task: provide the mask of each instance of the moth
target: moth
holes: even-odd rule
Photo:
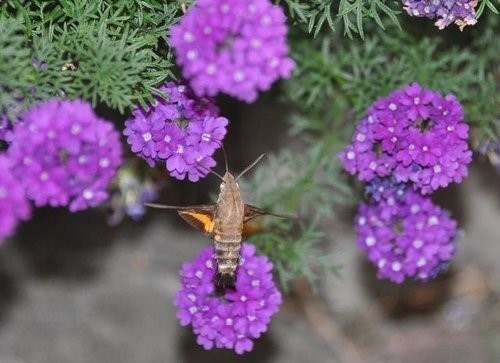
[[[217,202],[212,204],[185,206],[176,206],[146,203],[147,206],[168,209],[175,209],[186,222],[203,233],[213,238],[215,247],[215,259],[217,263],[216,285],[220,287],[233,287],[236,281],[236,271],[238,266],[243,232],[245,224],[257,216],[270,215],[282,218],[291,217],[286,215],[275,214],[244,202],[238,183],[239,179],[259,162],[265,154],[261,154],[256,160],[247,167],[235,178],[228,170],[226,160],[226,173],[222,176],[212,170],[208,170],[221,179],[220,190]]]

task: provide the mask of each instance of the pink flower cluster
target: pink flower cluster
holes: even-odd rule
[[[177,25],[171,28],[170,42],[175,50],[178,64],[182,66],[183,76],[188,79],[191,87],[198,96],[214,96],[220,92],[233,96],[247,102],[252,102],[257,98],[258,92],[268,90],[277,79],[289,77],[296,64],[288,56],[288,46],[286,42],[287,27],[285,23],[286,19],[281,7],[274,5],[268,0],[197,0]]]

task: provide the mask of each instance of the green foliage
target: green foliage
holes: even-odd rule
[[[308,119],[294,118],[293,126],[299,130],[323,131],[339,121],[328,117],[319,118],[314,116],[328,114],[333,102],[346,103],[358,118],[362,116],[366,108],[376,99],[403,85],[416,81],[427,87],[446,93],[454,93],[464,105],[467,121],[477,127],[487,127],[498,115],[498,104],[499,100],[498,81],[494,76],[498,66],[496,51],[500,45],[499,37],[494,34],[500,31],[499,23],[497,19],[489,22],[490,26],[474,30],[471,43],[460,45],[450,45],[450,40],[435,35],[431,36],[392,30],[386,33],[382,31],[372,32],[365,41],[334,42],[328,34],[312,41],[308,39],[295,43],[293,55],[298,64],[296,76],[286,84],[287,99],[301,108],[306,115],[313,115]]]
[[[332,268],[331,256],[325,255],[321,248],[321,244],[327,238],[319,226],[324,219],[331,219],[336,215],[333,208],[351,206],[355,200],[353,192],[338,163],[336,144],[328,140],[315,140],[314,144],[307,145],[304,152],[299,153],[285,148],[276,155],[270,155],[253,173],[253,178],[241,182],[246,195],[252,195],[254,204],[277,213],[296,213],[297,218],[283,219],[269,217],[265,219],[266,224],[263,232],[252,237],[252,241],[257,245],[262,253],[271,257],[281,284],[285,289],[289,289],[289,282],[302,275],[313,285],[319,275]]]
[[[366,24],[376,24],[385,31],[388,26],[395,26],[401,30],[401,17],[405,12],[402,8],[402,0],[339,0],[335,1],[329,0],[279,0],[278,3],[282,2],[285,4],[291,17],[298,23],[304,25],[309,33],[311,33],[316,37],[319,33],[327,28],[332,31],[336,31],[339,27],[343,30],[343,34],[351,38],[357,35],[363,40],[365,36],[365,28]],[[486,8],[494,13],[498,14],[497,8],[500,4],[500,0],[479,0],[477,8],[477,17],[481,16]]]
[[[0,17],[0,44],[1,48],[0,55],[0,75],[8,75],[8,77],[2,77],[0,84],[0,112],[7,112],[9,117],[14,117],[15,115],[10,114],[11,110],[11,105],[19,102],[21,95],[29,93],[33,83],[32,75],[29,71],[32,63],[29,50],[25,46],[27,40],[22,27],[17,19],[7,19]]]
[[[29,77],[20,78],[12,72],[1,73],[9,82],[18,82],[17,91],[21,90],[23,98],[31,99],[26,90],[36,87],[36,98],[41,99],[62,95],[72,98],[78,97],[91,100],[94,105],[104,104],[123,113],[127,109],[138,103],[144,104],[151,99],[151,93],[158,92],[154,86],[169,77],[173,77],[171,70],[170,52],[164,41],[168,28],[175,20],[179,12],[179,5],[173,2],[153,1],[109,1],[91,2],[79,0],[73,1],[11,1],[6,2],[0,9],[2,16],[17,16],[16,20],[17,32],[24,33],[23,56],[37,62],[33,67],[22,67]],[[5,44],[2,40],[0,47],[5,48]]]
[[[313,33],[316,37],[326,26],[334,32],[340,25],[343,29],[344,34],[351,38],[355,35],[359,35],[362,39],[364,36],[364,26],[367,21],[373,21],[379,26],[384,29],[387,23],[391,23],[399,27],[398,14],[401,13],[401,8],[397,1],[377,0],[341,0],[337,1],[327,0],[310,0],[306,1],[296,0],[284,0],[288,8],[291,15],[297,22],[305,24],[309,33]]]

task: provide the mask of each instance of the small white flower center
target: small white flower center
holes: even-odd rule
[[[189,50],[186,55],[187,59],[192,61],[198,58],[198,51],[196,50]]]
[[[400,262],[393,262],[391,266],[391,267],[393,271],[397,272],[401,270],[402,266]]]
[[[206,69],[205,69],[207,74],[212,75],[214,75],[215,74],[217,70],[217,66],[213,63],[211,63],[207,65]]]
[[[375,237],[371,236],[368,236],[365,241],[366,245],[369,247],[374,246],[376,242],[376,241]]]
[[[393,103],[390,103],[388,107],[390,110],[395,111],[397,109],[397,105]]]
[[[419,249],[423,246],[423,241],[419,239],[415,239],[412,244],[414,248]]]
[[[177,146],[176,153],[181,154],[184,152],[184,148],[183,145],[180,144]]]
[[[211,134],[207,133],[203,133],[201,137],[202,141],[203,141],[207,142],[211,140]]]
[[[424,257],[420,257],[417,261],[416,265],[419,267],[421,267],[425,265],[426,265],[426,259]]]
[[[88,200],[92,199],[94,195],[93,191],[89,189],[85,189],[82,194],[84,199]]]
[[[152,136],[150,132],[147,132],[143,134],[142,137],[145,142],[147,142],[151,140],[152,138]]]
[[[263,15],[260,21],[261,25],[266,26],[271,24],[271,20],[272,20],[270,16],[268,15]]]
[[[49,177],[49,176],[48,172],[44,171],[40,174],[40,180],[44,181],[48,179]]]
[[[76,135],[80,133],[81,129],[81,125],[76,123],[72,125],[71,129],[71,133],[74,135]]]
[[[195,39],[194,34],[188,31],[186,31],[183,36],[184,41],[188,42],[189,43],[193,42]]]
[[[354,151],[349,151],[346,156],[347,156],[348,161],[349,160],[353,160],[354,159],[356,154],[355,153]]]
[[[99,163],[100,167],[105,168],[107,168],[110,164],[110,160],[107,158],[101,158],[99,161]]]
[[[269,62],[269,67],[274,68],[278,67],[279,63],[279,59],[277,57],[273,57]]]
[[[436,216],[430,216],[428,220],[428,223],[430,226],[439,224],[439,218]]]
[[[256,287],[260,285],[260,281],[255,279],[251,281],[251,285],[254,287]]]
[[[200,279],[202,278],[204,274],[203,273],[201,270],[197,270],[195,273],[195,276]]]
[[[251,47],[255,48],[256,49],[260,48],[262,44],[262,41],[258,38],[253,38],[250,42]]]
[[[84,164],[86,163],[88,159],[86,155],[80,155],[78,158],[78,163],[80,164]]]
[[[233,79],[238,82],[240,82],[244,80],[245,79],[245,75],[243,71],[239,70],[238,70],[233,73]]]
[[[358,135],[357,133],[356,140],[360,142],[364,142],[366,139],[366,135],[362,133],[359,133]]]

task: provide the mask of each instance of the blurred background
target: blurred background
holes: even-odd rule
[[[187,225],[172,211],[150,211],[140,223],[126,219],[116,227],[107,225],[105,212],[96,210],[74,214],[62,209],[38,209],[30,221],[20,226],[17,235],[0,249],[0,363],[193,362],[366,362],[412,362],[494,363],[500,361],[500,205],[499,174],[488,164],[480,161],[471,166],[469,178],[459,186],[451,187],[437,195],[439,204],[450,210],[465,233],[459,241],[457,255],[448,271],[432,282],[397,285],[376,279],[375,274],[356,247],[352,223],[355,209],[336,210],[335,218],[324,223],[323,227],[329,237],[320,247],[331,256],[331,264],[340,267],[336,274],[324,275],[314,292],[303,279],[295,279],[280,311],[273,318],[268,332],[257,341],[252,352],[242,356],[223,350],[203,351],[188,328],[181,328],[176,319],[172,298],[179,286],[178,271],[182,263],[190,260],[211,241]],[[235,112],[226,144],[232,171],[240,171],[262,152],[271,152],[288,143],[282,110],[269,107],[262,101],[250,106],[242,106]],[[218,189],[219,180],[211,176],[201,183],[173,182],[167,186],[159,202],[184,205],[207,202]],[[246,197],[252,202],[251,190]]]

